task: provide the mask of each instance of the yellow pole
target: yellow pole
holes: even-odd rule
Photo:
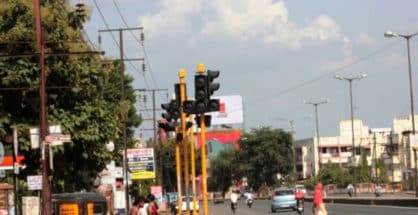
[[[181,174],[180,151],[180,147],[179,143],[176,138],[175,148],[176,170],[177,180],[178,198],[178,215],[182,214],[182,195],[181,178]],[[177,134],[179,129],[178,128],[177,124],[175,127],[175,134]]]
[[[190,164],[191,162],[192,180],[192,184],[193,210],[193,215],[197,215],[196,206],[197,201],[196,196],[196,182],[195,177],[196,179],[195,162],[195,155],[194,136],[194,131],[193,126],[192,126],[189,131],[189,141],[191,154],[191,158]],[[189,116],[189,121],[192,122],[193,122],[194,116],[192,115]]]
[[[189,164],[187,142],[188,142],[186,138],[187,136],[186,119],[186,115],[183,110],[183,103],[186,99],[185,90],[185,80],[186,72],[184,69],[180,69],[178,72],[179,79],[180,83],[180,106],[181,120],[182,138],[183,152],[184,172],[184,176],[185,190],[184,192],[186,196],[186,200],[189,199],[188,192],[189,194],[189,178],[190,180],[189,171]],[[186,210],[186,215],[190,215],[190,210]],[[189,205],[188,203],[186,209],[188,209]]]
[[[206,130],[205,120],[205,116],[204,114],[200,114],[200,118],[201,138],[201,156],[202,162],[201,160],[202,170],[202,176],[203,194],[203,199],[204,215],[208,215],[208,208],[207,189],[207,177],[206,150],[205,130]]]

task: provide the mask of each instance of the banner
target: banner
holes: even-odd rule
[[[244,121],[243,103],[242,98],[240,95],[233,95],[229,96],[215,96],[212,98],[221,100],[220,101],[220,111],[216,112],[213,112],[209,113],[212,117],[211,121],[211,125],[232,124],[236,124],[243,123]]]
[[[149,179],[153,179],[155,178],[154,149],[152,148],[138,148],[134,149],[128,149],[127,152],[128,166],[131,180]]]

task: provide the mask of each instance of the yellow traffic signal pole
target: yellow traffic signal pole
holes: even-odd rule
[[[205,130],[206,130],[205,120],[205,116],[204,113],[201,113],[200,116],[201,140],[201,156],[202,174],[203,198],[203,203],[204,215],[208,215],[208,208],[207,189],[207,179],[206,150]]]
[[[180,83],[180,102],[179,106],[180,106],[181,120],[182,138],[183,154],[184,170],[184,174],[185,190],[184,192],[186,196],[186,200],[189,199],[188,193],[189,191],[189,180],[190,178],[189,173],[188,156],[187,141],[186,136],[187,138],[186,118],[186,115],[183,110],[183,103],[186,99],[185,90],[185,80],[186,72],[184,69],[180,69],[178,72],[179,79]],[[186,210],[186,215],[190,215],[190,210]],[[189,209],[189,204],[186,205],[186,209]]]
[[[200,123],[201,143],[201,159],[202,177],[202,181],[201,181],[203,189],[203,195],[202,193],[203,201],[203,207],[204,215],[208,215],[208,209],[207,188],[207,175],[206,154],[206,144],[205,131],[206,133],[205,117],[204,113],[200,113]],[[204,64],[199,64],[197,68],[197,70],[198,74],[202,75],[204,72],[205,68]]]
[[[180,144],[176,137],[175,139],[176,141],[175,148],[176,170],[177,180],[178,198],[178,202],[177,200],[178,206],[178,210],[177,214],[179,215],[182,214],[182,194],[181,177],[181,173],[180,150]],[[179,130],[177,123],[175,126],[175,134],[178,134],[178,130]]]
[[[196,182],[195,177],[196,179],[195,162],[195,155],[194,136],[194,131],[193,126],[192,126],[189,131],[189,141],[191,154],[191,158],[190,164],[191,162],[192,180],[192,188],[193,206],[193,215],[197,215],[196,206],[197,201],[196,196]],[[194,118],[194,115],[191,114],[189,117],[189,121],[192,122],[193,122]]]

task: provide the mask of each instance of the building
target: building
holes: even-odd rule
[[[361,162],[361,155],[366,154],[367,158],[367,163],[370,168],[372,176],[376,176],[379,171],[377,167],[377,160],[382,159],[388,168],[387,176],[390,181],[396,183],[402,183],[404,187],[411,188],[413,184],[413,179],[415,176],[416,166],[413,151],[414,146],[418,146],[418,140],[411,132],[411,123],[410,118],[394,118],[393,123],[393,128],[374,128],[370,129],[363,121],[358,119],[354,120],[354,138],[355,152],[354,161],[352,158],[353,138],[351,124],[351,120],[343,120],[339,122],[340,133],[338,136],[326,137],[316,137],[299,140],[294,141],[296,161],[296,168],[298,179],[306,179],[318,174],[321,167],[329,162],[338,164],[342,167],[350,165],[359,165]]]

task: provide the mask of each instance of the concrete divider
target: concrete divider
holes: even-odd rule
[[[418,198],[408,198],[402,197],[398,198],[392,197],[391,198],[385,197],[354,197],[350,198],[346,197],[326,197],[328,198],[324,198],[324,202],[327,203],[335,203],[350,204],[371,205],[388,205],[393,206],[414,207],[418,207]],[[304,200],[312,202],[312,197],[308,197]]]

